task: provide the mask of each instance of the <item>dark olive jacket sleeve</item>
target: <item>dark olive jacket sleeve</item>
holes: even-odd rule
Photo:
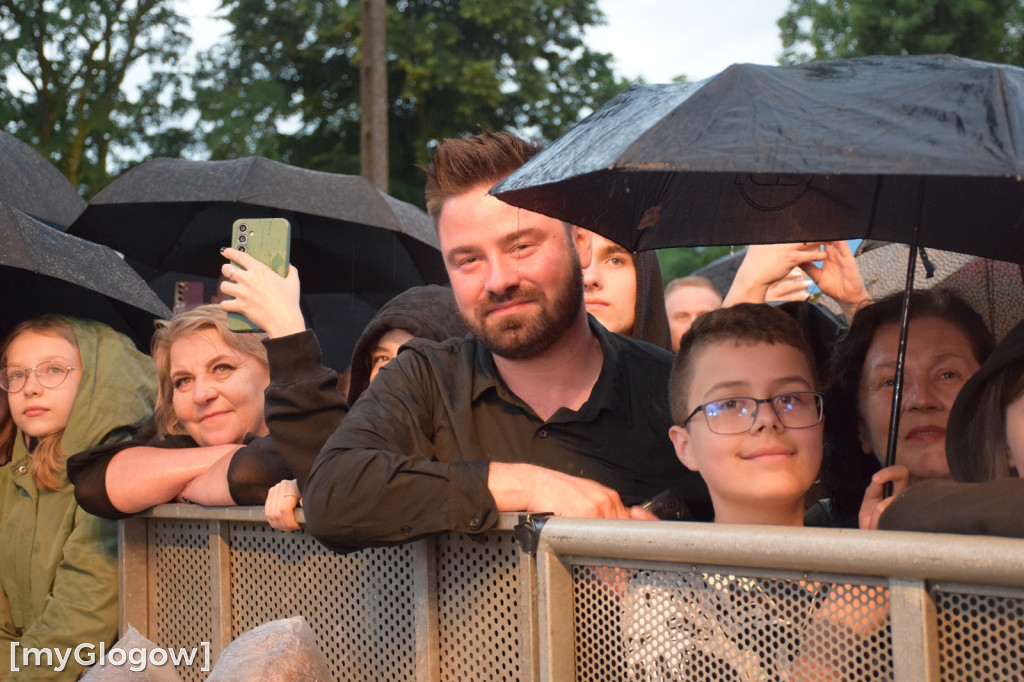
[[[926,480],[908,487],[880,516],[879,529],[964,534],[974,534],[1024,538],[1024,479],[1008,478],[979,483],[968,483],[945,480]]]
[[[455,430],[448,427],[449,421],[432,370],[421,354],[406,347],[375,379],[328,441],[314,464],[303,497],[308,531],[326,545],[336,550],[400,542],[431,533],[453,530],[476,533],[494,525],[499,515],[487,485],[488,461],[464,461]]]

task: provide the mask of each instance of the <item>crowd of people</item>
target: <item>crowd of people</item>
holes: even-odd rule
[[[439,143],[428,171],[427,202],[452,286],[411,289],[386,304],[366,328],[344,374],[322,365],[318,340],[302,318],[297,269],[282,278],[245,253],[225,248],[220,303],[203,305],[158,322],[149,357],[103,324],[66,317],[43,316],[15,328],[0,347],[0,438],[0,544],[9,549],[0,558],[0,640],[28,647],[112,641],[117,629],[116,526],[111,522],[164,502],[263,506],[272,526],[298,532],[294,509],[303,506],[307,532],[335,550],[401,542],[444,531],[478,533],[494,527],[501,512],[521,511],[569,516],[658,520],[650,502],[670,492],[684,504],[672,517],[702,522],[910,529],[1021,535],[1017,470],[1024,462],[1024,325],[997,345],[978,314],[948,291],[913,292],[895,466],[882,467],[889,429],[902,294],[871,302],[846,242],[751,246],[726,295],[702,278],[675,279],[664,288],[655,253],[632,253],[596,234],[501,202],[488,191],[540,149],[508,133],[484,134]],[[841,303],[847,323],[806,301],[811,283]],[[234,333],[226,325],[227,312],[244,313],[265,335]]]

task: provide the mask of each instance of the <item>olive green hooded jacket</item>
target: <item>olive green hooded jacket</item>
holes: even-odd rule
[[[83,668],[75,663],[74,648],[81,644],[93,644],[97,657],[99,642],[113,643],[118,626],[118,591],[116,523],[93,516],[78,507],[70,483],[58,491],[38,491],[31,477],[31,455],[19,430],[11,461],[0,469],[0,680],[75,680]],[[155,370],[151,358],[137,350],[128,338],[98,322],[66,318],[76,334],[82,362],[82,374],[69,422],[60,443],[64,452],[71,454],[99,444],[125,439],[151,415],[156,393]],[[59,665],[55,656],[49,666],[23,665],[24,648],[72,649],[67,666],[60,673],[52,670]],[[16,642],[16,660],[11,660],[12,642]]]

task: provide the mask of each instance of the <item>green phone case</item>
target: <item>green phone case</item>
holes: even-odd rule
[[[232,226],[231,248],[244,251],[269,267],[281,277],[287,276],[290,259],[290,224],[286,219],[280,218],[237,219]],[[261,332],[262,330],[241,314],[228,312],[227,316],[229,329],[236,332]]]

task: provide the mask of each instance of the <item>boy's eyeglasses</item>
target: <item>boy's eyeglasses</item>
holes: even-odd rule
[[[759,407],[763,403],[769,403],[784,427],[796,429],[813,427],[822,421],[823,409],[823,396],[818,392],[790,392],[763,399],[747,397],[733,397],[707,402],[696,407],[682,424],[684,428],[698,413],[703,412],[709,429],[714,433],[721,435],[732,435],[749,431],[755,423]]]
[[[65,381],[69,373],[77,369],[59,361],[53,360],[40,363],[34,368],[24,368],[17,366],[10,366],[0,369],[0,388],[11,393],[17,393],[25,386],[29,373],[34,372],[40,385],[46,388],[57,388]]]

